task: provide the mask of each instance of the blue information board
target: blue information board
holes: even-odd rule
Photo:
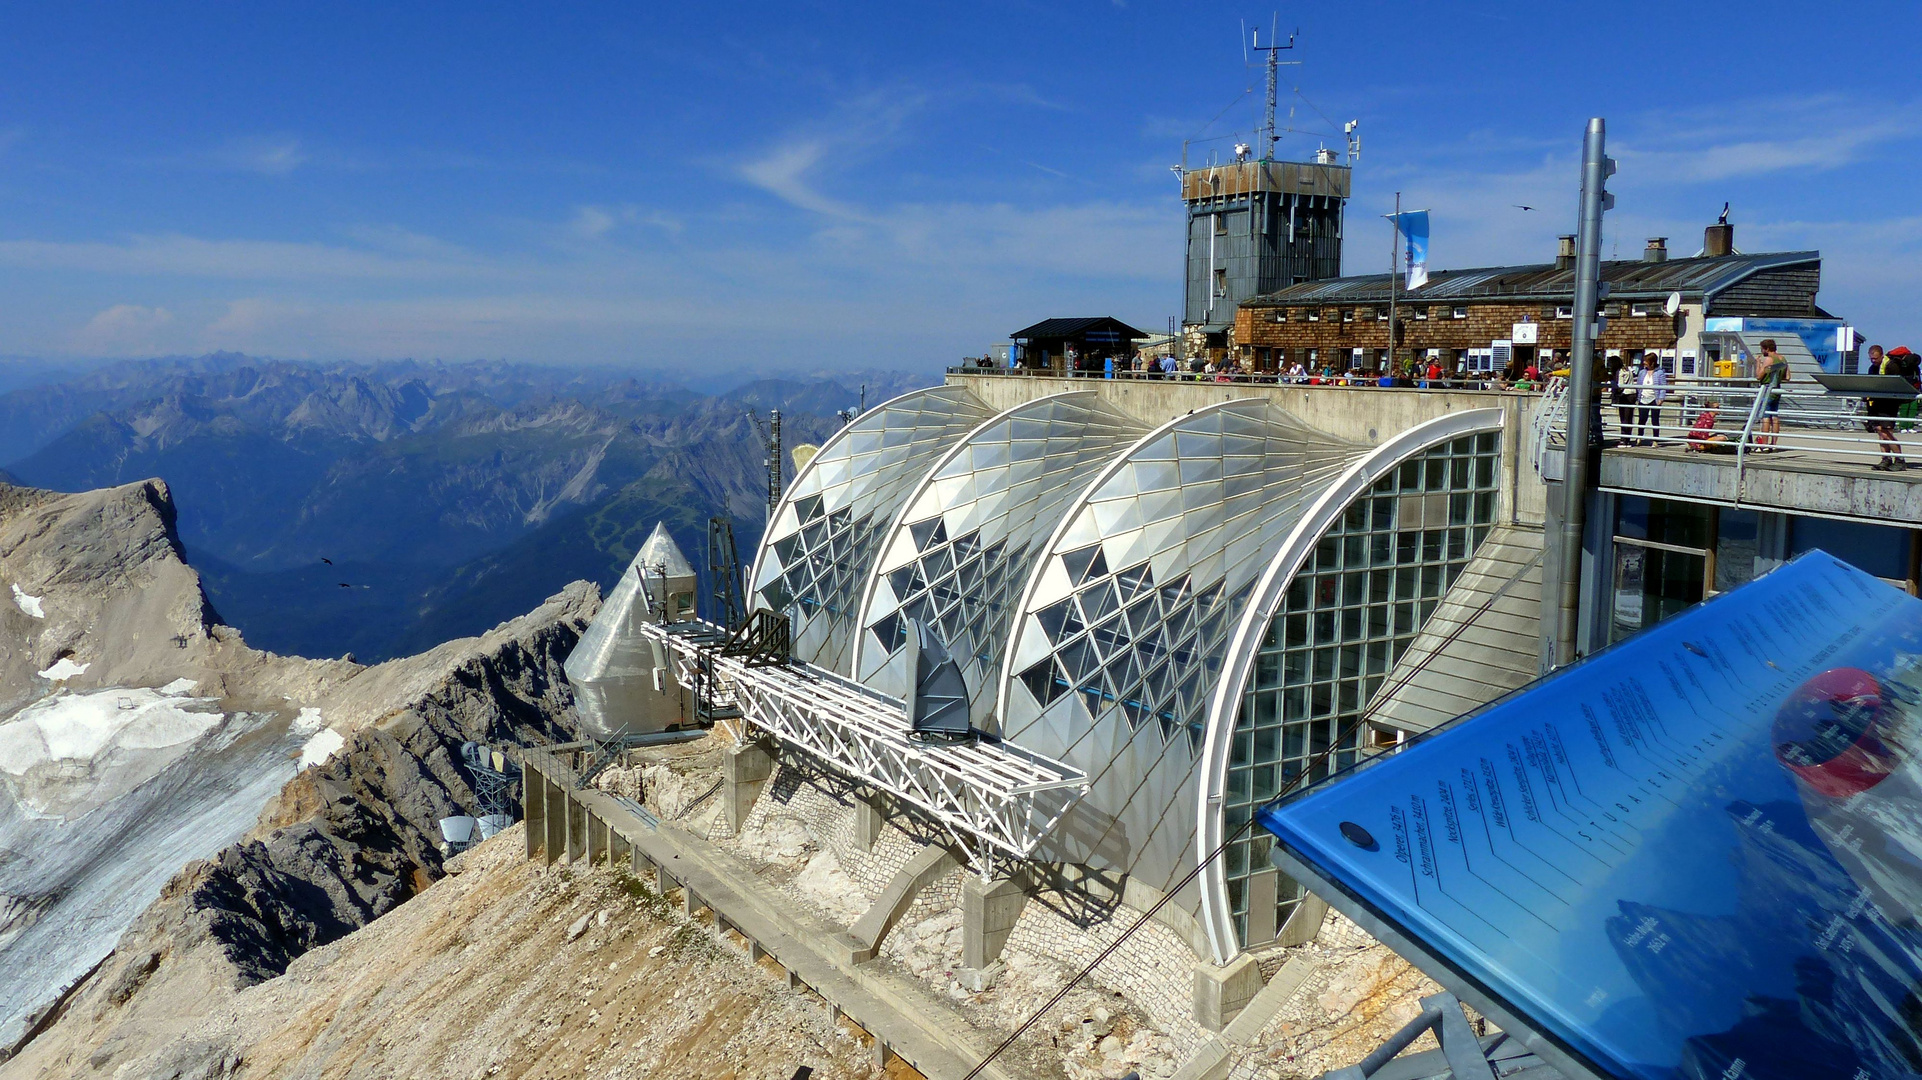
[[[1922,602],[1817,551],[1485,709],[1258,813],[1258,821],[1277,837],[1276,861],[1429,968],[1439,981],[1547,1043],[1565,1069],[1618,1078],[1857,1080],[1922,1075]]]

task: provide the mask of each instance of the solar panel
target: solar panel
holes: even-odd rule
[[[1818,551],[1485,709],[1259,813],[1258,820],[1277,837],[1275,861],[1572,1076],[1709,1080],[1910,1077],[1922,1065],[1922,602]]]

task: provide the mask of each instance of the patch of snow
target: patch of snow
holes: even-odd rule
[[[38,672],[39,677],[52,681],[59,682],[85,673],[90,664],[76,663],[69,657],[62,657],[47,669]]]
[[[38,619],[44,619],[45,615],[42,603],[42,598],[29,595],[22,590],[16,582],[12,587],[13,598],[18,607],[28,616]]]
[[[299,765],[302,769],[322,764],[344,745],[344,737],[332,729],[323,729],[308,740],[302,749]],[[306,712],[315,710],[302,710]]]
[[[198,685],[195,680],[181,677],[158,689],[160,694],[171,696],[179,696],[191,693]]]
[[[61,761],[91,762],[111,749],[160,750],[191,741],[221,722],[222,713],[190,711],[150,690],[124,689],[82,694],[60,694],[29,706],[0,726],[0,770],[18,777],[41,763]]]
[[[297,735],[311,735],[321,730],[325,725],[321,712],[318,708],[310,707],[304,707],[299,710],[297,717],[290,725],[290,730]]]

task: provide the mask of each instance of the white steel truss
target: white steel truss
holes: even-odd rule
[[[704,679],[710,706],[738,711],[742,722],[812,756],[848,778],[884,791],[932,817],[968,852],[975,871],[990,875],[997,857],[1026,860],[1088,790],[1088,776],[1073,767],[1004,741],[982,738],[960,743],[935,743],[913,740],[906,703],[807,662],[753,665],[745,657],[724,655],[716,645],[727,635],[724,629],[702,621],[644,625],[640,631],[667,646],[681,684],[696,689]]]

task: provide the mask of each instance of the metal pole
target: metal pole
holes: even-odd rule
[[[1388,334],[1387,363],[1388,372],[1392,374],[1395,368],[1396,351],[1394,338],[1397,309],[1399,246],[1400,248],[1399,219],[1401,208],[1401,193],[1397,191],[1395,203],[1395,213],[1391,220],[1391,264],[1390,275],[1391,297]]]
[[[1588,500],[1599,433],[1593,429],[1594,397],[1594,337],[1600,279],[1599,259],[1606,194],[1604,185],[1613,165],[1605,155],[1605,121],[1594,117],[1587,125],[1584,142],[1574,287],[1571,362],[1569,381],[1558,586],[1560,598],[1555,641],[1554,665],[1562,666],[1576,660],[1580,585]]]

